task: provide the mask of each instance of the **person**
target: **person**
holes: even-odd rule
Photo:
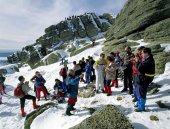
[[[96,89],[95,89],[97,94],[98,92],[99,94],[99,90],[100,88],[103,93],[106,92],[104,90],[104,86],[105,72],[105,67],[107,63],[107,61],[105,59],[105,55],[106,54],[102,53],[101,52],[100,57],[95,63],[94,66],[96,77]]]
[[[91,71],[90,80],[91,82],[95,81],[95,69],[93,67],[95,62],[93,58],[94,57],[90,57],[90,60],[89,61],[91,65]]]
[[[79,83],[80,77],[75,75],[75,71],[72,69],[71,68],[68,72],[67,87],[68,85],[68,103],[66,111],[66,115],[71,116],[69,115],[74,115],[69,112],[75,110],[74,106],[75,106],[77,100],[78,90]]]
[[[28,94],[29,90],[30,92],[29,82],[24,80],[26,79],[22,76],[19,76],[18,81],[19,79],[18,87],[22,87],[21,88],[23,92],[23,95],[18,97],[20,98],[21,111],[21,114],[23,118],[24,116],[25,118],[26,114],[24,110],[25,105],[25,101],[26,99],[34,101],[33,102],[33,108],[36,109],[38,107],[36,103],[36,97],[33,96]]]
[[[2,104],[2,99],[3,89],[3,85],[4,84],[0,83],[0,104]]]
[[[140,64],[142,61],[142,51],[145,47],[144,46],[140,46],[137,50],[137,52],[134,59],[132,63],[133,63],[132,67],[133,71],[133,80],[134,92],[133,90],[134,94],[134,99],[131,101],[136,102],[138,100],[137,97],[137,85],[136,81],[138,70],[138,68]]]
[[[138,100],[137,105],[137,109],[134,111],[138,112],[145,111],[146,98],[147,90],[147,89],[149,85],[153,80],[155,75],[155,62],[150,48],[144,48],[142,52],[142,61],[139,66],[138,69],[138,73],[136,81],[137,83],[137,96]]]
[[[86,64],[84,57],[83,57],[81,61],[82,63],[81,64],[82,72],[85,72],[85,68]]]
[[[89,59],[86,59],[86,63],[85,72],[85,84],[86,82],[88,87],[90,83],[91,67],[92,67],[90,61],[89,63]]]
[[[129,46],[125,48],[126,54],[126,56],[124,58],[124,64],[126,67],[124,70],[124,87],[122,91],[120,92],[126,92],[129,87],[129,94],[133,94],[133,90],[132,79],[132,74],[133,72],[132,67],[131,58],[133,55],[132,51],[131,50],[131,46],[130,48]]]
[[[94,48],[95,44],[95,40],[92,40],[92,45]]]
[[[111,82],[114,78],[115,80],[117,66],[116,65],[116,64],[113,59],[112,57],[108,56],[107,59],[108,63],[105,69],[106,75],[106,82],[105,91],[107,94],[107,96],[110,96],[112,92],[111,91]]]
[[[73,70],[75,71],[75,75],[78,76],[80,76],[82,72],[81,69],[80,65],[75,62],[77,61],[73,61],[73,66],[74,64]]]
[[[5,88],[6,90],[6,88],[4,83],[6,78],[1,74],[0,75],[0,82],[2,86],[2,93],[0,94],[6,94]]]
[[[36,71],[34,76],[29,80],[34,83],[34,91],[37,98],[37,93],[35,80],[39,77],[37,76],[41,73],[38,71]],[[43,86],[45,90],[47,95],[51,95],[50,94],[45,86],[43,84]]]
[[[55,79],[55,83],[54,87],[55,95],[53,98],[53,100],[56,99],[58,100],[58,103],[64,103],[65,101],[65,91],[63,87],[63,81],[62,83],[59,79]]]
[[[38,101],[40,100],[40,96],[41,90],[43,92],[45,100],[47,100],[47,96],[46,91],[44,87],[44,85],[46,81],[42,76],[40,73],[38,74],[37,75],[37,76],[35,80],[35,83],[37,95]]]
[[[110,56],[114,61],[115,59],[115,53],[114,52],[110,52]]]
[[[137,52],[137,54],[135,54],[135,58],[134,58],[132,63],[133,75],[133,80],[134,92],[133,90],[134,94],[134,97],[133,102],[136,102],[137,100],[137,85],[136,81],[138,70],[138,68],[141,62],[140,56]]]
[[[68,69],[67,64],[64,64],[64,67],[62,67],[59,73],[63,80],[64,81],[67,77],[67,73]]]

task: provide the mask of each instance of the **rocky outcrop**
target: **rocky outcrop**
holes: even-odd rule
[[[164,48],[161,48],[159,44],[164,43],[169,43],[170,41],[170,0],[128,0],[123,8],[120,12],[115,19],[114,25],[106,32],[105,37],[106,35],[106,40],[104,50],[107,53],[118,50],[121,51],[127,46],[136,46],[132,43],[127,42],[121,42],[125,40],[130,39],[135,40],[144,39],[145,42],[149,42],[151,44],[147,45],[147,46],[152,48],[156,64],[156,73],[163,73],[165,66],[166,62],[170,62],[170,57],[169,53],[163,52]],[[165,55],[167,56],[162,56]]]
[[[39,66],[54,63],[60,58],[60,56],[56,57],[54,54],[49,56],[51,57],[45,61],[45,63],[40,59],[42,59],[48,54],[52,52],[57,49],[57,47],[61,46],[62,44],[67,43],[69,44],[69,41],[74,41],[74,39],[87,37],[91,39],[93,39],[95,35],[96,37],[100,32],[104,32],[108,30],[114,22],[114,18],[109,14],[105,13],[105,14],[99,16],[94,13],[85,13],[84,15],[76,16],[69,17],[55,25],[52,25],[45,29],[45,34],[39,37],[33,45],[30,45],[23,48],[22,51],[18,52],[16,53],[18,54],[14,54],[15,56],[8,57],[8,61],[11,63],[21,62],[22,63],[27,63],[32,67],[30,68],[35,68]],[[70,52],[73,49],[69,49]]]
[[[114,23],[114,19],[111,15],[106,13],[102,15],[97,16],[95,13],[86,13],[83,15],[77,16],[73,16],[68,18],[64,18],[66,19],[55,25],[52,25],[45,29],[45,34],[37,39],[36,42],[36,44],[42,44],[47,47],[51,47],[53,43],[54,44],[57,44],[62,41],[66,42],[64,41],[74,40],[74,38],[83,38],[87,36],[87,37],[92,38],[92,37],[97,35],[98,33],[107,31],[112,24]]]
[[[170,0],[139,0],[128,0],[124,7],[121,11],[117,16],[115,20],[115,24],[107,34],[108,38],[114,35],[115,38],[122,38],[126,36],[130,36],[132,38],[137,37],[135,38],[140,38],[152,40],[157,40],[162,39],[166,40],[170,39],[170,24],[169,26],[170,20]]]
[[[69,129],[134,129],[134,128],[127,118],[120,112],[118,108],[112,105],[108,105],[99,110],[94,112],[90,117],[84,120],[79,124]]]

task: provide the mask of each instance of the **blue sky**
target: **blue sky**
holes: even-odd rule
[[[123,6],[127,0],[0,0],[0,50],[5,49],[21,49],[23,46],[34,43],[36,39],[40,36],[44,34],[44,29],[49,26],[53,24],[57,24],[60,21],[67,17],[74,15],[78,15],[83,14],[86,12],[94,12],[98,14],[100,14],[108,12],[114,14],[112,15],[116,15],[120,10]]]

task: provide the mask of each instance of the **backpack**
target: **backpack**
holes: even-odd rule
[[[21,86],[19,84],[14,90],[14,96],[19,97],[21,97],[25,95],[23,91]]]
[[[61,77],[62,76],[65,76],[66,75],[66,71],[65,68],[62,68],[59,73]]]

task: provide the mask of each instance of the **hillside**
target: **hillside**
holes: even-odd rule
[[[34,44],[33,45],[25,46],[22,50],[17,52],[14,57],[8,57],[8,61],[11,63],[19,62],[23,63],[27,63],[33,68],[44,65],[48,65],[54,63],[59,60],[63,56],[58,53],[57,53],[53,51],[60,50],[65,50],[70,53],[71,56],[77,54],[78,52],[71,53],[77,49],[82,49],[78,51],[80,52],[90,47],[89,44],[91,44],[92,40],[95,40],[99,38],[103,37],[104,33],[114,24],[114,19],[111,14],[106,13],[102,15],[97,15],[94,13],[85,13],[85,14],[78,16],[73,16],[66,18],[62,21],[57,24],[53,25],[50,26],[45,29],[45,34],[38,38]],[[47,58],[45,60],[43,59],[46,55]]]
[[[165,63],[170,62],[170,55],[169,53],[162,51],[165,49],[161,48],[160,44],[165,43],[170,43],[170,0],[128,0],[123,8],[120,12],[116,17],[115,19],[115,23],[107,32],[105,36],[106,36],[106,40],[104,50],[107,53],[116,50],[124,51],[125,46],[134,46],[135,42],[129,41],[132,40],[138,40],[143,39],[144,41],[149,43],[147,46],[152,48],[154,56],[156,61],[157,73],[163,73],[165,67]]]

